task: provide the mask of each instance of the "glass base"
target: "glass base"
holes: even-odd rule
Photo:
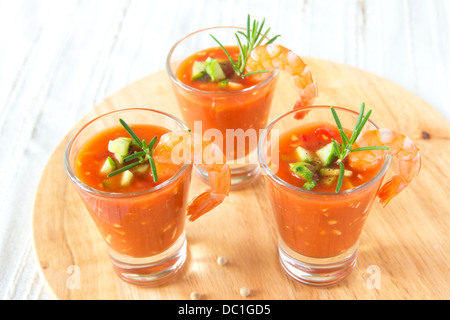
[[[283,268],[290,277],[304,284],[315,286],[332,286],[344,280],[351,273],[355,266],[357,260],[358,242],[349,249],[337,256],[329,258],[314,258],[302,255],[292,250],[280,239],[279,246],[279,254],[280,262]]]
[[[108,250],[114,269],[118,276],[123,280],[134,285],[147,286],[157,286],[169,280],[181,269],[185,262],[187,253],[186,244],[186,238],[184,232],[175,243],[169,249],[162,253],[154,256],[142,258],[135,258],[119,254],[109,249]]]
[[[231,173],[231,190],[236,190],[244,188],[252,184],[258,178],[260,173],[260,169],[259,165],[229,165]],[[209,184],[209,178],[207,173],[202,166],[195,165],[195,171],[202,181]]]

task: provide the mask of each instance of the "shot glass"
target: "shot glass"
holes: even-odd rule
[[[279,157],[279,138],[285,133],[300,126],[315,122],[327,122],[331,124],[335,123],[329,106],[315,106],[304,109],[306,117],[300,120],[295,118],[295,111],[288,112],[271,122],[261,136],[258,147],[258,157],[276,221],[279,239],[278,243],[279,259],[282,267],[289,276],[302,283],[317,286],[330,286],[338,283],[346,278],[352,271],[356,264],[360,236],[373,203],[390,163],[390,158],[388,154],[381,168],[376,175],[365,183],[352,189],[342,191],[338,193],[330,192],[318,192],[297,187],[284,181],[276,174]],[[339,107],[335,107],[343,127],[350,129],[354,128],[359,113]],[[369,119],[363,130],[378,129],[377,125]]]
[[[126,109],[108,113],[94,119],[85,125],[76,133],[67,146],[64,157],[65,170],[89,212],[105,242],[114,269],[120,278],[127,282],[138,285],[149,286],[159,285],[174,276],[182,267],[186,259],[186,247],[185,226],[186,212],[192,168],[192,164],[185,164],[170,178],[150,189],[132,193],[123,193],[99,191],[85,184],[77,175],[76,167],[77,155],[85,144],[98,134],[109,128],[118,126],[120,117],[129,124],[147,124],[163,127],[171,131],[178,130],[187,130],[186,125],[171,115],[158,111],[146,109]]]
[[[244,29],[233,27],[214,27],[201,30],[188,35],[176,43],[171,49],[167,57],[166,68],[174,90],[181,112],[183,119],[190,128],[206,137],[212,137],[216,144],[220,146],[227,158],[227,164],[231,167],[232,189],[243,188],[255,181],[259,174],[259,167],[256,154],[257,142],[261,131],[266,127],[278,74],[278,69],[272,72],[260,82],[253,86],[245,89],[227,92],[215,92],[200,90],[187,85],[180,80],[177,74],[181,63],[192,54],[218,45],[209,34],[219,39],[224,46],[231,46],[236,45],[235,33]],[[200,166],[195,166],[196,171],[203,180],[209,180],[206,173]]]

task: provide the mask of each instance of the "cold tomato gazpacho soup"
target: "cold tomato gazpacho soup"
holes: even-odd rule
[[[255,89],[250,89],[272,76],[269,72],[256,74],[243,77],[236,74],[228,57],[221,47],[212,47],[200,51],[186,58],[177,69],[176,77],[188,87],[196,90],[184,90],[179,87],[175,87],[183,118],[190,128],[194,129],[195,121],[201,121],[202,132],[211,129],[218,129],[225,139],[232,136],[234,139],[235,130],[241,130],[245,131],[252,129],[257,136],[260,129],[264,129],[267,123],[276,81],[269,81]],[[245,150],[238,149],[238,143],[234,143],[234,147],[226,150],[227,159],[239,159],[255,149],[256,145],[245,144]],[[227,46],[226,49],[233,60],[238,61],[239,51],[238,46]],[[224,142],[222,150],[226,148]]]
[[[318,258],[335,256],[345,251],[357,243],[373,199],[376,195],[382,179],[371,186],[347,196],[345,191],[363,185],[377,175],[383,163],[378,167],[365,170],[356,170],[349,165],[347,159],[343,161],[345,168],[341,189],[339,193],[335,193],[340,169],[332,145],[332,139],[342,144],[342,140],[337,125],[320,122],[315,122],[295,128],[281,135],[279,142],[279,159],[276,175],[290,185],[308,191],[305,197],[291,192],[284,187],[280,187],[273,182],[268,183],[268,189],[272,200],[275,204],[274,209],[282,240],[293,250],[303,255]],[[345,129],[345,134],[350,138],[352,132]]]
[[[231,63],[223,49],[219,47],[212,47],[198,52],[185,59],[178,69],[177,76],[182,82],[191,87],[196,89],[213,92],[230,92],[244,89],[255,85],[267,78],[267,75],[258,75],[242,77],[236,74]],[[227,46],[226,50],[236,62],[239,56],[239,48],[236,46]]]
[[[103,237],[111,249],[118,253],[134,257],[146,257],[158,254],[170,248],[183,232],[187,205],[186,201],[190,180],[190,170],[186,170],[173,182],[156,191],[146,193],[145,191],[156,187],[168,180],[179,168],[172,166],[169,170],[160,164],[156,163],[158,179],[154,179],[153,173],[150,162],[142,156],[130,161],[123,161],[132,155],[142,151],[122,126],[118,126],[107,129],[93,137],[82,148],[78,153],[76,161],[76,175],[85,184],[99,191],[107,192],[108,195],[94,195],[84,192],[80,193]],[[155,146],[161,136],[169,131],[165,128],[152,125],[129,125],[140,139],[148,143],[153,140]],[[131,164],[131,168],[109,177],[112,172],[118,172]]]

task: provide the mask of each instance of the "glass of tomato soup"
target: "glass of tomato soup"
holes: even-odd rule
[[[332,153],[329,149],[332,138],[342,144],[341,136],[329,106],[312,106],[304,109],[306,115],[304,119],[295,119],[295,111],[288,112],[271,122],[261,136],[258,147],[258,156],[277,226],[279,239],[278,244],[280,262],[286,273],[294,279],[302,283],[319,286],[328,286],[340,282],[350,274],[356,263],[359,241],[363,227],[386,172],[390,162],[389,154],[382,159],[378,167],[359,171],[352,168],[347,160],[343,162],[345,166],[344,177],[340,191],[336,192],[339,170]],[[359,114],[344,108],[334,107],[346,134],[350,138]],[[362,130],[378,130],[377,125],[369,120]]]
[[[181,112],[183,119],[193,132],[204,134],[205,139],[210,139],[220,146],[227,158],[227,164],[231,167],[232,189],[243,188],[253,182],[259,176],[259,167],[256,154],[257,143],[261,131],[266,127],[278,74],[278,70],[242,77],[236,75],[227,55],[224,51],[211,36],[212,35],[221,42],[233,59],[237,61],[239,53],[235,33],[246,29],[234,27],[215,27],[201,30],[188,35],[179,41],[173,46],[168,55],[166,66]],[[209,176],[197,165],[196,171],[202,179],[207,180]],[[219,69],[219,75],[209,76],[206,67],[213,71]]]
[[[76,133],[67,146],[64,158],[65,169],[96,225],[106,244],[114,269],[121,279],[133,284],[150,286],[159,284],[171,278],[184,264],[186,256],[185,220],[192,165],[183,163],[176,169],[158,166],[158,181],[153,181],[149,161],[143,161],[140,165],[115,176],[108,178],[107,174],[123,165],[120,152],[124,145],[133,153],[134,141],[118,120],[123,119],[132,129],[139,138],[149,143],[155,137],[159,138],[167,132],[178,130],[187,130],[186,126],[179,120],[165,113],[147,109],[125,109],[104,114],[86,124]]]

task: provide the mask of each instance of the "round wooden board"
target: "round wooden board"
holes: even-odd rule
[[[244,299],[238,292],[244,285],[251,289],[248,299],[450,299],[449,274],[449,191],[450,127],[448,122],[435,110],[410,92],[387,80],[353,67],[311,58],[305,58],[319,86],[318,104],[345,106],[358,111],[362,101],[374,111],[372,119],[383,127],[395,129],[410,136],[422,151],[422,171],[416,180],[384,209],[378,202],[374,206],[362,234],[357,266],[348,279],[335,287],[317,288],[303,285],[292,280],[283,272],[278,261],[276,228],[262,178],[246,189],[232,192],[223,204],[195,222],[187,224],[188,256],[186,264],[178,276],[166,284],[155,288],[143,288],[127,284],[118,279],[114,273],[103,241],[63,169],[63,153],[69,139],[77,129],[90,119],[111,110],[132,107],[145,107],[162,110],[179,117],[178,108],[166,72],[162,71],[133,83],[96,106],[61,142],[52,155],[44,171],[35,195],[33,228],[35,249],[42,273],[53,296],[58,299],[190,299],[191,292],[198,291],[203,299],[233,300]],[[281,73],[272,108],[271,119],[289,110],[297,96],[288,76]],[[207,187],[194,174],[191,189],[192,196]],[[216,258],[224,255],[229,261],[225,266],[217,265]]]

